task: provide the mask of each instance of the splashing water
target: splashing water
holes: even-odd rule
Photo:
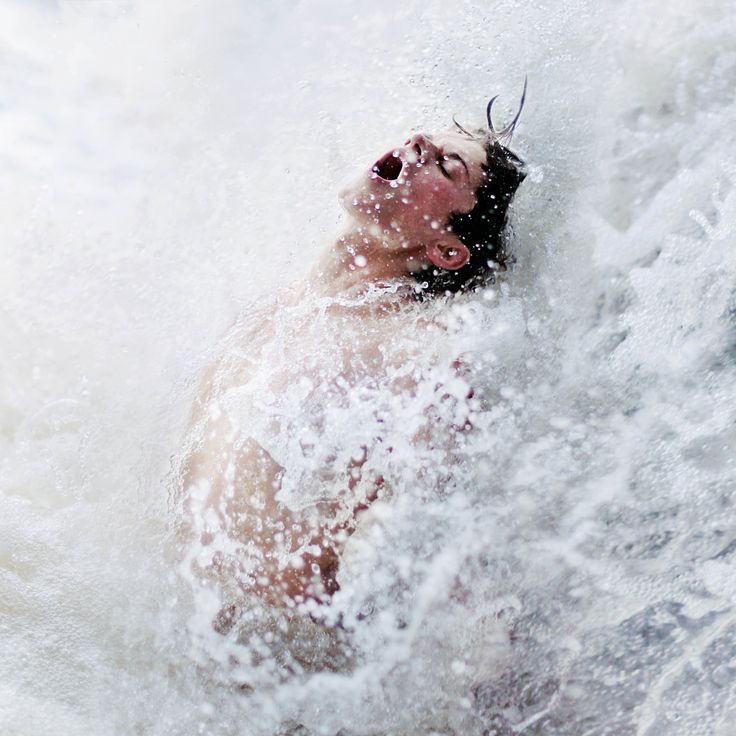
[[[0,728],[3,734],[431,734],[731,734],[736,730],[735,565],[736,217],[736,9],[730,2],[643,4],[474,2],[314,3],[76,2],[7,2],[0,7],[2,286],[3,379],[0,391]],[[484,295],[432,306],[432,330],[419,307],[396,314],[385,355],[407,354],[424,390],[410,400],[386,382],[320,405],[318,454],[361,444],[379,412],[395,449],[380,466],[394,490],[364,515],[345,552],[331,616],[344,622],[338,653],[323,667],[314,651],[330,649],[334,628],[294,616],[271,645],[314,666],[284,678],[270,648],[213,629],[223,593],[192,575],[175,528],[181,511],[175,490],[199,373],[215,359],[236,317],[243,323],[285,283],[301,276],[338,227],[338,186],[410,131],[481,122],[487,98],[499,92],[493,119],[510,121],[526,73],[530,90],[514,143],[532,169],[513,206],[515,267]],[[473,430],[439,452],[400,444],[403,430],[435,411],[438,428],[469,419]],[[318,361],[330,366],[330,325],[304,307],[278,315],[278,328],[297,342],[308,325]],[[325,490],[289,448],[290,504]],[[303,399],[297,382],[281,408],[297,412]],[[448,367],[461,357],[462,377]]]

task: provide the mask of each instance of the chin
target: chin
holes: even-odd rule
[[[377,218],[374,207],[378,200],[372,195],[369,185],[362,179],[353,182],[340,190],[338,197],[340,203],[344,210],[351,216],[357,220],[365,222],[375,222]]]
[[[351,213],[355,208],[362,206],[367,194],[365,191],[365,186],[362,177],[359,179],[353,179],[339,190],[338,199],[343,208]]]
[[[340,189],[338,193],[338,200],[343,209],[349,212],[355,207],[354,202],[356,200],[355,191],[355,187],[351,184]]]
[[[394,225],[403,221],[401,206],[397,202],[397,197],[401,194],[400,190],[386,186],[390,180],[384,179],[372,169],[350,182],[339,191],[338,198],[341,205],[348,215],[361,225],[378,226],[381,231],[392,230]],[[378,211],[375,205],[380,205]]]

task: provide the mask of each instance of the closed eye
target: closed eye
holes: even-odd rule
[[[440,154],[438,160],[438,164],[444,176],[449,179],[453,179],[452,172],[451,174],[452,168],[449,168],[445,162],[450,161],[458,161],[463,167],[467,175],[469,175],[468,168],[465,162],[458,153],[450,153],[448,154]]]
[[[452,178],[445,165],[446,157],[441,155],[438,159],[438,165],[442,173],[446,178],[450,179]]]

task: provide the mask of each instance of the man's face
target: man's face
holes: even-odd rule
[[[405,247],[422,243],[427,238],[435,237],[447,224],[452,214],[469,212],[475,204],[475,192],[485,177],[482,167],[487,158],[483,142],[471,139],[459,133],[449,131],[432,136],[419,133],[412,136],[403,145],[388,152],[357,180],[339,194],[343,206],[360,222],[397,237],[391,238]]]

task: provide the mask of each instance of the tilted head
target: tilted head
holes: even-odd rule
[[[356,182],[341,193],[342,204],[373,235],[381,236],[384,248],[393,251],[404,249],[407,253],[410,273],[416,278],[422,294],[431,295],[475,289],[488,282],[495,271],[504,266],[504,232],[508,207],[525,174],[523,162],[504,145],[513,132],[518,116],[503,131],[495,132],[491,122],[492,99],[488,107],[489,130],[473,134],[458,126],[458,131],[445,131],[434,136],[415,134],[400,147],[386,153]]]
[[[506,224],[508,207],[518,187],[525,177],[524,164],[520,159],[495,138],[487,135],[483,142],[486,158],[482,166],[484,177],[475,192],[475,203],[468,212],[453,212],[448,219],[448,229],[468,251],[467,261],[458,268],[448,268],[434,262],[429,266],[413,274],[420,283],[424,294],[433,295],[449,292],[469,291],[483,286],[492,280],[494,272],[504,268],[507,257],[504,246]]]

